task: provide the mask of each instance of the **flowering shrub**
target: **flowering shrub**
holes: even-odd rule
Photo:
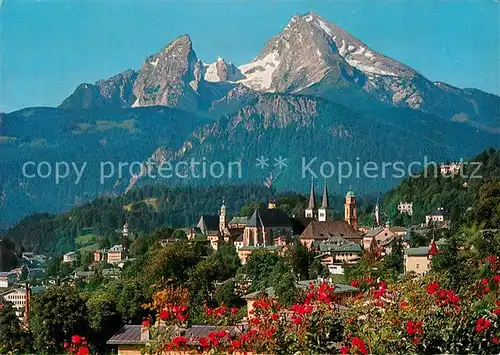
[[[334,286],[324,283],[309,286],[301,302],[285,308],[277,300],[264,296],[254,302],[249,313],[248,328],[237,334],[228,332],[227,327],[235,323],[238,310],[220,306],[214,309],[206,308],[207,320],[221,328],[199,339],[194,343],[182,336],[169,337],[157,350],[217,353],[267,353],[333,353],[350,354],[421,353],[468,353],[487,354],[500,352],[500,276],[499,259],[495,256],[486,259],[481,266],[481,277],[477,283],[457,291],[443,287],[443,280],[436,274],[418,278],[407,277],[399,282],[389,284],[383,280],[357,279],[350,284],[364,290],[360,294],[349,299],[346,308],[341,312]],[[159,312],[164,311],[164,307],[159,307]]]
[[[79,335],[73,335],[70,341],[66,341],[64,344],[64,348],[67,352],[68,355],[88,355],[89,353],[89,349],[87,345],[87,340],[83,337]]]

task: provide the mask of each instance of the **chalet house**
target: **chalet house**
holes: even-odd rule
[[[432,257],[439,253],[436,243],[433,240],[428,247],[404,248],[404,259],[405,273],[413,272],[419,275],[424,275],[430,270]]]

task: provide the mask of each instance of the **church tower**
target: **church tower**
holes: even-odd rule
[[[314,193],[314,189],[313,180],[311,180],[311,184],[309,202],[308,206],[305,210],[305,217],[308,218],[316,218],[316,206]]]
[[[223,233],[227,226],[227,208],[225,204],[225,201],[223,200],[222,206],[221,206],[219,214],[219,230],[222,234]]]
[[[330,207],[329,204],[327,186],[326,180],[325,179],[323,194],[321,207],[318,210],[318,221],[323,222],[327,221]]]
[[[356,200],[355,195],[351,188],[350,188],[346,195],[345,200],[345,222],[347,222],[352,228],[357,229],[357,215]]]

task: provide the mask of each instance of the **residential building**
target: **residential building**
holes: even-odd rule
[[[30,304],[31,295],[41,293],[45,291],[45,287],[41,286],[37,286],[31,287],[27,284],[26,287],[20,288],[16,288],[10,289],[1,294],[0,293],[0,298],[2,298],[6,301],[11,303],[15,311],[18,318],[23,322],[27,322],[28,320],[27,315],[30,307],[29,302]]]
[[[98,263],[101,262],[105,262],[106,251],[104,250],[96,250],[95,252],[94,250],[93,256],[94,262]]]
[[[404,259],[405,273],[413,272],[419,275],[424,275],[430,270],[431,266],[432,257],[439,253],[436,243],[432,240],[429,246],[410,248],[404,248]]]
[[[348,264],[354,264],[358,262],[363,252],[363,249],[360,244],[349,241],[341,237],[335,237],[320,243],[319,242],[318,248],[321,254],[323,264],[327,266],[329,270],[332,274],[344,274],[343,265]]]
[[[452,162],[454,163],[440,165],[440,167],[439,167],[441,175],[455,175],[459,173],[463,165],[464,164],[460,163]]]
[[[9,271],[7,272],[0,272],[0,288],[7,288],[13,285],[18,280],[18,276],[15,272]]]
[[[398,205],[398,207],[397,207],[400,214],[406,213],[407,214],[410,216],[414,215],[413,214],[413,202],[403,202],[401,201]]]
[[[371,245],[374,240],[380,245],[393,238],[397,234],[388,227],[378,227],[370,230],[363,236],[363,245],[364,249],[369,249]]]
[[[107,262],[111,264],[118,263],[119,263],[125,260],[126,256],[126,250],[122,245],[118,244],[108,250],[107,257]]]
[[[451,213],[447,210],[442,207],[439,207],[434,211],[426,215],[426,226],[431,227],[449,227],[449,226],[451,222]]]
[[[362,234],[346,222],[344,221],[338,221],[328,220],[323,222],[317,221],[311,221],[307,226],[303,233],[299,236],[299,241],[309,249],[315,248],[317,249],[319,243],[329,240],[330,238],[341,237],[351,242],[361,244],[362,240]]]
[[[63,262],[67,263],[68,262],[74,262],[76,259],[76,253],[74,252],[69,252],[63,255]]]

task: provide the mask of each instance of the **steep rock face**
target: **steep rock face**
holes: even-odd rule
[[[219,57],[216,62],[209,64],[204,64],[203,69],[203,75],[205,80],[209,82],[220,82],[222,81],[235,82],[242,79],[243,76],[238,68],[236,68],[234,64],[230,62],[226,62],[224,59]]]
[[[103,107],[123,108],[130,107],[135,100],[133,92],[133,85],[138,73],[133,70],[128,70],[105,80],[100,80],[93,84],[80,84],[74,92],[74,93],[64,100],[59,107],[67,109],[95,109]]]
[[[192,48],[191,39],[187,36],[181,36],[172,42],[161,51],[148,57],[142,67],[136,80],[135,79],[133,90],[136,97],[133,107],[156,106],[160,105],[184,109],[190,111],[197,107],[198,93],[199,84],[202,77],[202,64],[197,58],[195,53]]]

